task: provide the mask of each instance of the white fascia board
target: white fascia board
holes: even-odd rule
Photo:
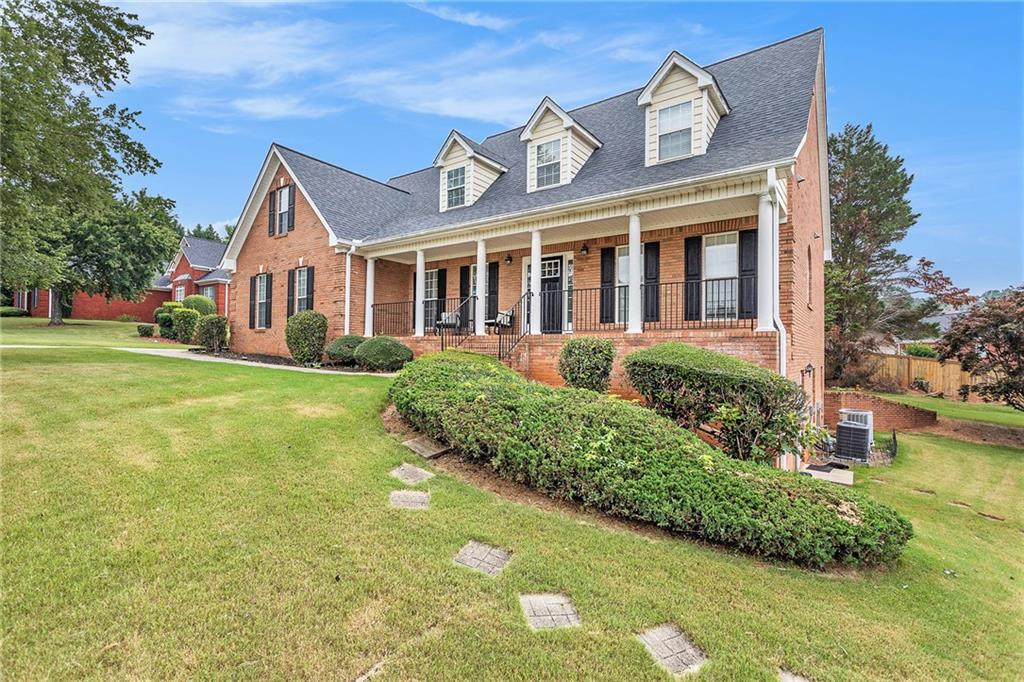
[[[824,259],[828,261],[832,261],[832,240],[830,194],[827,147],[828,143],[827,118],[824,55],[824,38],[822,37],[819,52],[817,75],[815,85],[816,114],[820,195],[822,219]]]
[[[453,144],[460,144],[466,152],[468,158],[475,159],[490,166],[501,173],[507,172],[508,168],[491,158],[479,153],[475,152],[473,148],[458,131],[452,130],[441,149],[435,158],[433,163],[434,167],[441,168],[445,166],[443,159],[447,154]]]
[[[520,142],[527,142],[533,139],[533,130],[546,112],[550,111],[561,119],[563,128],[573,130],[582,136],[594,148],[601,148],[604,144],[585,128],[549,97],[545,96],[527,123],[520,136]]]
[[[638,97],[637,102],[639,106],[651,105],[653,93],[658,87],[673,67],[678,67],[697,78],[699,88],[708,90],[719,114],[724,115],[729,113],[729,107],[714,78],[710,73],[677,51],[672,51],[657,70]]]

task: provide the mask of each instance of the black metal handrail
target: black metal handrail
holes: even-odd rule
[[[402,336],[407,336],[412,334],[414,330],[413,312],[415,307],[414,301],[400,301],[402,302],[378,303],[373,304],[373,335]]]
[[[477,296],[470,296],[463,298],[456,298],[436,299],[424,301],[425,319],[433,321],[435,334],[440,337],[442,350],[451,347],[458,347],[470,335],[474,334],[474,321]]]
[[[493,328],[498,338],[498,360],[505,360],[516,346],[529,331],[528,317],[530,304],[530,293],[526,292],[511,308],[503,311],[499,310],[493,323]]]
[[[752,328],[756,323],[756,278],[752,276],[646,284],[641,287],[644,329],[656,330],[718,327],[741,328]]]

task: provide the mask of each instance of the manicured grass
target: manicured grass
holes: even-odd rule
[[[352,678],[384,659],[380,679],[663,679],[634,634],[659,623],[678,623],[711,656],[699,679],[773,679],[783,666],[817,681],[856,679],[1019,679],[1024,672],[1024,573],[1024,488],[1024,452],[907,434],[896,466],[860,474],[862,488],[912,517],[917,534],[896,567],[864,573],[824,574],[763,562],[679,538],[654,538],[605,527],[591,519],[508,502],[442,473],[417,487],[433,493],[429,511],[388,509],[388,492],[403,487],[387,473],[404,460],[430,468],[385,432],[378,418],[389,380],[373,377],[325,376],[143,356],[102,349],[1,350],[4,395],[2,533],[4,595],[1,620],[5,677],[114,677]],[[518,608],[519,592],[568,593],[581,613],[582,628],[549,632],[529,631]],[[471,538],[513,550],[511,564],[493,579],[455,565],[451,557]],[[1007,518],[1001,522],[980,517],[974,509]],[[951,498],[970,503],[973,509],[951,507]]]
[[[913,394],[899,394],[877,393],[881,397],[937,412],[940,416],[955,419],[984,422],[1020,428],[1024,428],[1024,413],[1002,404],[991,403],[963,402],[955,398],[951,399],[945,399]]]
[[[106,347],[151,347],[156,344],[167,344],[158,340],[139,338],[136,325],[145,323],[92,320],[65,320],[64,326],[50,327],[47,319],[23,317],[21,318],[0,318],[0,344],[15,345],[99,346]],[[159,329],[155,328],[154,332],[158,335]]]

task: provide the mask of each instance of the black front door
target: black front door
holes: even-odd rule
[[[563,257],[544,258],[541,262],[541,302],[542,306],[541,329],[543,333],[562,333],[563,308],[562,275]]]

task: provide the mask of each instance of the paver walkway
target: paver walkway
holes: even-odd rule
[[[397,490],[391,492],[389,500],[392,507],[410,509],[427,509],[429,506],[430,496],[429,492],[409,490]]]
[[[509,561],[511,557],[510,551],[475,541],[469,541],[452,560],[456,563],[477,570],[493,577],[499,574]]]
[[[395,377],[396,373],[384,373],[349,371],[342,372],[324,369],[274,364],[220,357],[190,352],[184,349],[172,348],[135,348],[122,347],[114,349],[123,351],[161,357],[207,362],[213,362],[238,365],[316,374],[326,374],[336,376],[360,376]]]
[[[700,668],[707,660],[703,652],[674,624],[669,623],[652,628],[637,636],[657,663],[671,674],[680,675],[693,672]]]
[[[417,454],[428,459],[436,457],[447,452],[450,448],[446,445],[426,435],[420,435],[403,442],[404,445]]]
[[[408,485],[415,485],[434,476],[434,474],[411,464],[404,463],[391,471],[390,474],[402,482]]]

